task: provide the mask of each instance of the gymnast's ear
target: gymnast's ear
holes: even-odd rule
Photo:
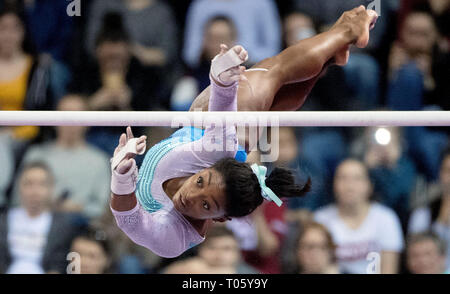
[[[214,222],[218,222],[222,223],[227,221],[231,221],[232,219],[229,217],[224,217],[220,218],[214,218],[213,220]]]

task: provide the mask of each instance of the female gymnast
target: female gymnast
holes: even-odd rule
[[[162,257],[175,258],[204,240],[209,227],[213,221],[223,222],[234,217],[243,217],[253,212],[264,200],[273,201],[280,206],[284,197],[300,197],[310,190],[311,181],[302,186],[295,183],[292,171],[278,167],[267,177],[265,167],[245,164],[247,152],[238,144],[235,126],[218,127],[207,126],[205,130],[194,128],[183,128],[150,149],[147,153],[139,172],[134,157],[145,152],[146,137],[134,138],[130,128],[119,138],[119,144],[111,161],[112,174],[111,187],[112,192],[111,209],[120,228],[136,243],[147,248]],[[191,110],[220,111],[238,111],[298,110],[323,70],[330,64],[345,65],[348,61],[350,45],[365,47],[369,40],[369,31],[375,23],[378,14],[361,6],[345,13],[330,30],[309,39],[303,40],[274,57],[264,60],[248,71],[241,65],[249,58],[244,48],[237,46],[230,50],[222,44],[220,53],[212,62],[210,75],[211,85],[193,103]],[[207,151],[204,144],[216,144],[234,148],[221,148],[225,151]],[[238,85],[244,80],[248,87]]]

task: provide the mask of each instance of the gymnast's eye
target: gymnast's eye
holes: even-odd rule
[[[203,177],[200,176],[197,180],[197,184],[199,184],[199,185],[203,183]]]
[[[209,210],[210,208],[209,204],[205,201],[203,201],[203,207],[205,210]]]

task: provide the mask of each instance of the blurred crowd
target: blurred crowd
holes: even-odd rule
[[[311,177],[314,189],[306,198],[289,200],[281,208],[267,202],[250,216],[214,226],[203,243],[175,259],[163,259],[128,239],[117,227],[109,209],[110,159],[123,129],[111,127],[23,127],[0,127],[0,273],[66,273],[70,268],[70,252],[76,252],[81,257],[81,273],[413,273],[444,273],[450,269],[450,129],[441,127],[376,128],[283,128],[279,130],[278,159],[266,167],[286,166],[296,170],[300,182]],[[348,65],[344,67],[330,67],[317,83],[302,110],[320,111],[377,110],[450,110],[450,0],[292,0],[288,1],[262,0],[108,0],[78,1],[81,16],[68,16],[67,9],[70,0],[0,0],[0,110],[117,111],[187,111],[194,99],[209,83],[210,60],[218,53],[220,44],[242,44],[249,52],[248,66],[279,53],[282,49],[328,29],[343,12],[359,5],[371,5],[381,15],[366,49],[352,49]],[[135,135],[148,135],[150,147],[176,130],[167,128],[134,128]],[[254,152],[248,160],[256,163],[259,157]]]

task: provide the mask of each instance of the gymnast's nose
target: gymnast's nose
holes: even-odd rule
[[[184,204],[189,208],[192,207],[195,202],[195,195],[191,195],[187,196],[184,200]]]

